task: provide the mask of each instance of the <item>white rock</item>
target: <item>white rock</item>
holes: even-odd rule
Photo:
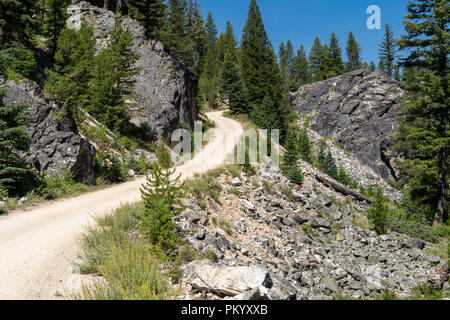
[[[208,260],[195,261],[186,266],[185,273],[187,282],[194,288],[201,291],[205,290],[212,293],[228,296],[235,296],[248,291],[258,289],[262,292],[266,292],[266,287],[270,285],[272,280],[268,271],[262,267],[256,266],[228,266],[214,265]]]
[[[240,181],[239,177],[235,177],[231,182],[233,186],[241,186],[242,184],[241,179]]]

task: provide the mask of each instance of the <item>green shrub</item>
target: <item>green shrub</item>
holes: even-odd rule
[[[435,229],[436,232],[439,236],[444,237],[450,237],[450,221],[449,219],[446,223],[446,224],[436,226]]]
[[[443,298],[443,290],[434,288],[432,285],[426,284],[422,284],[412,289],[412,294],[414,295],[410,298],[417,300],[442,300]]]
[[[288,169],[286,173],[286,177],[293,183],[300,185],[302,186],[304,177],[302,172],[298,167],[294,165]]]
[[[408,236],[421,239],[425,241],[436,243],[439,241],[439,235],[436,230],[432,227],[428,225],[421,222],[418,222],[414,220],[406,220],[395,217],[388,216],[387,223],[391,230],[400,233],[408,235]]]
[[[0,201],[7,197],[8,197],[8,193],[7,189],[0,184]]]
[[[114,183],[121,182],[125,180],[127,172],[123,163],[117,156],[106,150],[98,150],[94,162],[94,171],[96,176],[104,180]]]
[[[170,168],[173,164],[171,157],[165,145],[163,144],[158,144],[154,146],[154,150],[157,156],[159,162],[162,168],[166,169]]]
[[[304,225],[303,224],[302,229],[305,233],[309,235],[310,234],[312,234],[313,230],[313,228],[309,225]]]
[[[204,257],[212,262],[216,262],[217,261],[217,257],[216,253],[212,250],[208,250],[205,254],[205,256]]]
[[[13,59],[13,56],[10,54],[3,51],[0,51],[0,74],[5,74],[8,67]]]
[[[80,183],[74,182],[73,175],[70,170],[66,169],[60,174],[56,174],[52,176],[48,176],[45,172],[40,174],[39,181],[39,185],[37,189],[37,194],[45,199],[55,199],[79,193],[84,192],[89,188],[85,185]]]
[[[114,300],[161,300],[169,298],[168,289],[169,279],[160,269],[160,261],[148,248],[143,242],[140,241],[123,247],[112,247],[109,255],[101,265],[99,269],[107,283],[98,283],[93,286],[83,286],[82,293],[78,295],[77,299]]]
[[[376,300],[395,300],[397,299],[395,291],[391,291],[388,289],[387,288],[384,292],[376,297]]]
[[[19,74],[26,78],[30,79],[34,79],[36,75],[36,62],[34,57],[34,53],[30,50],[26,48],[20,48],[16,53],[14,59],[12,63],[12,69]]]
[[[142,215],[143,208],[142,204],[124,204],[113,212],[101,217],[95,219],[97,226],[88,228],[79,238],[79,243],[83,253],[82,261],[79,266],[82,273],[101,273],[99,268],[110,255],[112,248],[120,248],[126,246],[129,241],[128,232],[136,228]]]
[[[187,190],[198,200],[204,199],[205,195],[210,197],[217,202],[219,199],[220,193],[222,189],[222,186],[217,180],[218,177],[225,172],[223,168],[217,168],[219,169],[212,170],[200,176],[197,176],[192,179],[187,181],[185,185]]]
[[[376,200],[368,211],[368,216],[374,226],[375,231],[379,234],[383,234],[386,233],[387,227],[387,218],[389,210],[388,205],[384,203],[386,200],[381,189],[382,188],[378,188],[376,195]]]

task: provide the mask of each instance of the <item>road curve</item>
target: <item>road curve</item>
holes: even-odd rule
[[[70,266],[77,258],[78,249],[75,237],[88,225],[93,223],[93,215],[98,215],[116,208],[123,203],[140,201],[140,195],[139,189],[145,179],[141,178],[136,180],[113,186],[102,190],[55,202],[27,211],[13,213],[5,216],[0,216],[0,299],[26,300],[31,299],[56,299],[55,293],[64,291],[64,284],[71,274]],[[215,123],[217,129],[226,130],[226,140],[222,134],[217,134],[211,140],[194,159],[176,168],[176,172],[184,179],[191,177],[196,173],[202,173],[212,169],[222,164],[225,157],[234,147],[243,131],[242,126],[236,121],[223,117],[221,112],[212,112],[207,114],[208,118]]]

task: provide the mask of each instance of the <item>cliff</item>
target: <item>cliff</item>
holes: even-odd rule
[[[392,162],[393,156],[388,149],[393,145],[397,124],[397,117],[401,114],[398,107],[399,99],[403,96],[403,92],[398,83],[383,72],[372,72],[368,70],[361,69],[325,81],[314,83],[300,87],[298,91],[291,94],[291,105],[298,114],[311,120],[311,129],[326,137],[331,137],[336,144],[354,155],[365,165],[369,166],[378,174],[386,179],[395,177],[395,170]]]

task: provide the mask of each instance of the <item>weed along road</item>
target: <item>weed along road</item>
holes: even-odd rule
[[[65,283],[72,273],[70,266],[76,260],[78,251],[76,236],[83,231],[86,226],[94,222],[93,216],[102,214],[118,207],[124,202],[135,202],[140,200],[140,187],[145,180],[141,178],[136,180],[117,185],[98,191],[81,195],[76,197],[51,203],[28,211],[16,212],[0,217],[0,299],[56,299],[56,292],[63,292]],[[192,160],[176,168],[176,175],[181,174],[181,179],[191,178],[195,173],[203,173],[220,165],[223,161],[227,153],[232,152],[236,143],[243,131],[242,126],[236,121],[223,117],[222,112],[212,112],[207,114],[208,118],[215,123],[217,129],[226,130],[228,135],[225,141],[221,135],[214,136],[211,140],[196,157],[202,157],[203,161]]]

